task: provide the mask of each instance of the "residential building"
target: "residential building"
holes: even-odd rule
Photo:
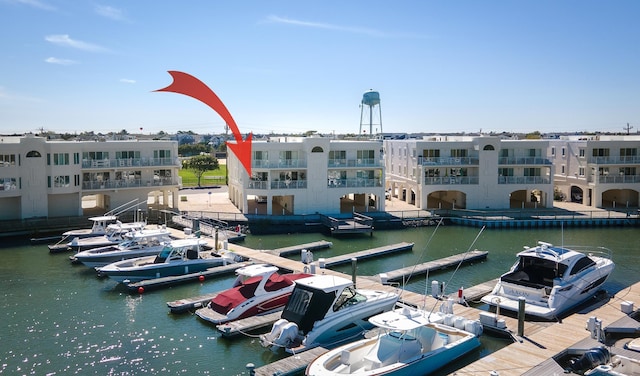
[[[384,155],[386,170],[385,188],[394,196],[423,209],[453,208],[458,209],[495,209],[545,207],[552,207],[554,167],[546,155],[549,142],[545,140],[514,140],[491,136],[426,136],[421,139],[391,140],[384,140]]]
[[[137,199],[142,205],[138,208],[147,211],[147,201],[151,198],[152,204],[177,208],[178,191],[180,184],[178,156],[178,145],[176,141],[142,141],[132,140],[110,141],[70,141],[52,140],[28,134],[23,136],[0,136],[0,219],[5,220],[44,217],[78,216],[84,214],[83,202],[90,198],[94,208],[105,212]]]
[[[554,179],[557,193],[562,199],[594,207],[622,209],[627,208],[638,208],[640,187],[640,135],[577,135],[575,136],[562,136],[558,139],[549,141],[549,155],[556,167]]]
[[[253,141],[252,146],[252,173],[250,177],[233,152],[229,153],[227,158],[229,198],[243,213],[280,215],[321,213],[325,214],[379,211],[384,211],[384,166],[381,153],[381,142],[369,140],[340,140],[316,136],[310,137],[274,137],[264,141]]]

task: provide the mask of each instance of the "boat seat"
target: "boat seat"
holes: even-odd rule
[[[188,249],[187,252],[187,259],[193,260],[198,259],[198,251],[194,249]]]
[[[420,354],[422,346],[420,342],[414,337],[405,337],[402,339],[392,334],[382,336],[376,344],[364,358],[365,369],[371,370],[386,366],[401,361],[403,361],[416,355]]]

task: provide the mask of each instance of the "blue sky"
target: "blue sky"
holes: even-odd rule
[[[215,112],[194,99],[173,93],[153,92],[172,83],[167,70],[185,71],[206,83],[226,105],[243,133],[302,132],[313,130],[325,133],[358,133],[360,124],[362,94],[371,89],[380,92],[383,132],[555,132],[594,131],[621,132],[628,122],[637,131],[640,127],[640,1],[544,1],[296,1],[157,1],[0,0],[0,47],[0,133],[35,132],[41,128],[58,132],[117,132],[124,129],[131,133],[193,131],[199,133],[223,133],[225,124]]]

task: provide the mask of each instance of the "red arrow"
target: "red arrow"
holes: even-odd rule
[[[178,71],[167,71],[173,77],[173,82],[168,86],[162,89],[154,90],[157,91],[172,92],[189,96],[204,103],[217,112],[231,129],[237,143],[228,143],[227,145],[233,152],[240,161],[249,175],[251,175],[252,137],[251,132],[244,141],[240,132],[233,118],[223,103],[215,93],[204,83],[195,77],[186,73]]]

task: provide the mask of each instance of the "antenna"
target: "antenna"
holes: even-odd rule
[[[625,130],[626,130],[628,136],[630,134],[630,130],[634,127],[632,126],[630,126],[628,122],[626,126],[627,127],[622,128]]]

